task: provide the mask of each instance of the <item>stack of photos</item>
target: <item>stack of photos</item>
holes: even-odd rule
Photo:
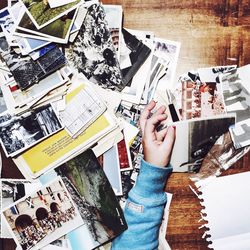
[[[133,30],[123,26],[123,10],[121,5],[105,5],[96,0],[8,0],[0,12],[0,139],[2,152],[15,163],[25,180],[1,179],[1,212],[2,218],[1,237],[14,239],[19,249],[66,250],[87,250],[99,247],[124,231],[127,227],[123,212],[128,193],[136,182],[144,154],[139,122],[142,111],[152,99],[157,102],[152,114],[162,105],[166,106],[167,120],[156,125],[157,132],[172,125],[176,127],[176,139],[172,154],[171,163],[174,172],[190,172],[200,174],[200,178],[213,174],[221,173],[221,168],[228,168],[249,150],[250,105],[248,77],[250,72],[250,64],[243,67],[231,65],[193,69],[179,76],[175,75],[181,44],[177,41],[173,41],[155,36],[154,31]],[[15,172],[8,164],[3,164],[4,172]]]

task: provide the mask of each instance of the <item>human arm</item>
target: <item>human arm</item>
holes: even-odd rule
[[[158,132],[156,130],[157,125],[168,117],[164,114],[165,110],[165,106],[160,108],[150,117],[151,112],[157,103],[151,101],[141,115],[140,124],[142,135],[142,141],[144,152],[144,160],[142,160],[139,174],[135,185],[129,193],[124,213],[128,225],[128,229],[114,240],[112,244],[112,250],[141,250],[145,249],[149,250],[158,248],[158,238],[164,207],[167,201],[166,195],[164,191],[165,183],[167,179],[172,171],[172,167],[168,165],[170,159],[171,153],[175,138],[175,132],[173,126]]]

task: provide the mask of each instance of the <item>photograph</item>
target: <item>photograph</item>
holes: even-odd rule
[[[237,69],[230,71],[230,73],[224,74],[221,76],[221,80],[222,86],[225,105],[227,113],[236,113],[236,122],[235,126],[230,127],[230,131],[234,145],[236,149],[249,145],[250,145],[250,121],[249,117],[250,111],[250,96],[249,87],[243,83],[243,77],[245,74],[249,74],[249,70],[245,67],[244,69],[239,68],[239,73]]]
[[[12,43],[14,39],[12,34],[14,30],[15,26],[15,21],[8,8],[5,8],[0,10],[0,24],[1,30],[6,39],[9,43]]]
[[[77,205],[82,218],[84,222],[84,225],[69,234],[68,237],[71,242],[72,250],[87,249],[92,249],[115,237],[117,235],[124,231],[127,227],[123,214],[112,188],[101,166],[92,150],[90,149],[61,165],[54,170],[44,174],[38,179],[44,184],[52,179],[57,175],[61,177],[73,200]]]
[[[3,93],[0,87],[0,114],[8,110],[7,109],[6,103],[4,98]]]
[[[0,116],[0,134],[1,144],[7,156],[13,156],[19,154],[30,147],[33,146],[42,140],[57,132],[63,128],[59,121],[51,105],[49,103],[48,105],[42,106],[36,109],[28,111],[22,114],[18,115],[12,115],[8,113]]]
[[[12,107],[13,109],[18,107],[22,107],[28,105],[28,106],[45,95],[52,90],[64,84],[68,79],[63,77],[64,72],[61,72],[65,70],[65,67],[64,67],[49,75],[43,79],[37,84],[35,84],[29,88],[25,90],[21,90],[15,81],[13,81],[7,84],[2,84],[1,87],[3,94],[3,95],[7,102],[9,107]]]
[[[32,38],[26,38],[19,36],[15,35],[16,42],[17,42],[22,54],[23,55],[27,55],[33,51],[37,50],[51,43],[51,42],[43,40]]]
[[[154,55],[155,55],[159,58],[161,58],[168,62],[168,69],[166,72],[165,76],[161,78],[161,79],[158,83],[157,88],[163,90],[167,88],[173,88],[175,83],[175,76],[177,64],[177,61],[179,56],[181,44],[178,42],[163,39],[157,38],[155,38],[155,46]]]
[[[6,208],[16,201],[35,191],[37,189],[41,187],[41,183],[39,181],[35,181],[31,182],[27,180],[23,179],[1,179],[0,182],[0,186],[2,191],[1,196],[1,200],[2,210]],[[6,223],[2,218],[3,215],[1,213],[1,232],[0,237],[3,238],[12,238],[12,236],[8,229]]]
[[[204,158],[202,164],[198,173],[191,174],[191,181],[197,182],[196,186],[201,186],[203,182],[206,183],[206,179],[210,177],[220,176],[224,170],[226,170],[238,161],[242,157],[248,152],[250,151],[250,146],[239,149],[235,148],[231,137],[230,132],[226,132],[217,139],[217,140]]]
[[[124,81],[125,86],[130,86],[132,78],[134,77],[136,73],[145,61],[150,54],[151,53],[151,49],[144,44],[141,40],[137,39],[137,37],[129,32],[128,30],[123,28],[122,31],[123,38],[125,43],[125,46],[129,49],[129,53],[128,58],[129,56],[130,64],[131,66],[124,68],[122,68],[122,73]]]
[[[118,5],[105,5],[107,4],[103,5],[106,16],[106,18],[111,35],[113,44],[117,53],[117,58],[120,58],[120,48],[121,36],[122,18],[123,15],[122,6]]]
[[[203,159],[214,144],[217,139],[224,133],[228,132],[230,126],[235,124],[235,115],[231,114],[209,118],[199,118],[183,121],[175,122],[174,124],[176,127],[176,138],[172,153],[170,164],[173,166],[173,171],[178,172],[198,172],[201,165]]]
[[[51,40],[51,41],[55,40],[56,42],[67,43],[68,41],[69,35],[75,19],[76,15],[76,10],[73,10],[68,13],[62,16],[48,25],[40,29],[37,29],[28,15],[25,12],[15,30],[15,33],[21,35],[25,36],[26,35],[22,33],[25,32],[35,35],[45,37],[47,37],[47,40]]]
[[[24,90],[37,83],[42,79],[53,72],[62,67],[66,64],[66,59],[64,55],[61,50],[57,46],[35,61],[28,56],[21,56],[20,54],[16,53],[12,46],[10,48],[5,38],[0,38],[0,55],[2,56],[10,70],[16,82],[21,90]]]
[[[134,45],[127,40],[128,44],[122,41],[126,40],[123,37],[121,44],[121,52],[120,63],[123,73],[125,73],[124,78],[126,82],[127,77],[132,77],[128,84],[127,83],[125,87],[122,92],[122,100],[132,103],[136,104],[140,104],[144,90],[147,91],[149,83],[149,75],[153,53],[154,43],[154,35],[152,32],[136,30],[126,29],[130,34],[133,38],[132,40],[138,42],[138,46],[143,48],[137,50],[137,47],[132,48],[135,44]],[[136,51],[142,54],[136,55]],[[130,54],[134,54],[133,56]],[[146,52],[146,54],[143,53]]]
[[[106,106],[99,96],[94,90],[91,86],[83,85],[78,88],[78,92],[69,100],[67,100],[64,110],[58,112],[59,119],[63,125],[65,130],[69,133],[69,135],[75,138],[76,137],[85,130],[99,117],[103,114],[107,107]]]
[[[117,117],[121,117],[126,121],[131,124],[137,127],[141,113],[141,112],[143,108],[138,105],[131,104],[129,107],[122,104],[124,103],[121,102],[117,109],[115,113]]]
[[[228,72],[236,68],[233,66],[222,66],[220,67],[200,68],[182,75],[179,79],[178,83],[174,92],[178,105],[179,111],[181,114],[183,120],[202,117],[202,118],[225,114],[226,112],[222,87],[220,83],[220,75]]]
[[[57,19],[66,14],[72,10],[76,9],[81,1],[77,0],[72,3],[71,3],[61,6],[55,8],[51,8],[47,0],[19,0],[23,3],[27,10],[27,13],[37,29],[40,29],[46,26]]]
[[[181,93],[182,97],[181,102],[181,108],[180,112],[183,120],[202,117],[212,117],[216,115],[226,114],[223,96],[219,89],[217,89],[217,84],[214,82],[201,82],[199,81],[195,82],[188,80],[183,80],[181,83]]]
[[[35,249],[39,249],[83,224],[81,217],[61,178],[57,177],[51,182],[30,195],[14,203],[8,208],[3,211],[4,218],[8,224],[8,227],[15,241],[19,247],[24,250]]]
[[[123,171],[132,170],[133,168],[131,160],[131,158],[129,149],[129,145],[126,144],[125,139],[122,139],[117,145],[119,160],[120,171]]]
[[[232,139],[234,143],[235,148],[238,149],[242,148],[246,146],[250,145],[250,119],[246,119],[246,120],[239,122],[229,128],[230,134],[231,132]]]
[[[84,74],[86,78],[104,88],[120,91],[124,88],[124,85],[115,49],[112,43],[112,38],[105,19],[105,13],[101,4],[94,4],[89,7],[83,23],[73,44],[66,48],[65,51],[66,57],[70,65],[80,73]]]
[[[118,152],[118,148],[117,144],[115,145],[103,154],[103,169],[114,191],[115,195],[122,195],[121,172],[120,174],[120,161]]]

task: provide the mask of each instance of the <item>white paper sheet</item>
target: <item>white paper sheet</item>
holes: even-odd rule
[[[238,249],[236,250],[250,249],[250,209],[250,195],[248,194],[250,177],[250,171],[246,172],[217,178],[207,184],[199,190],[203,193],[198,197],[204,200],[201,204],[206,208],[201,212],[205,213],[204,219],[208,221],[206,225],[210,230],[206,233],[212,236],[207,240],[212,241],[211,247],[215,249]]]

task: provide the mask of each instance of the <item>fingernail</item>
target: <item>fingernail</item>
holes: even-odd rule
[[[173,129],[176,130],[176,126],[172,126]]]

